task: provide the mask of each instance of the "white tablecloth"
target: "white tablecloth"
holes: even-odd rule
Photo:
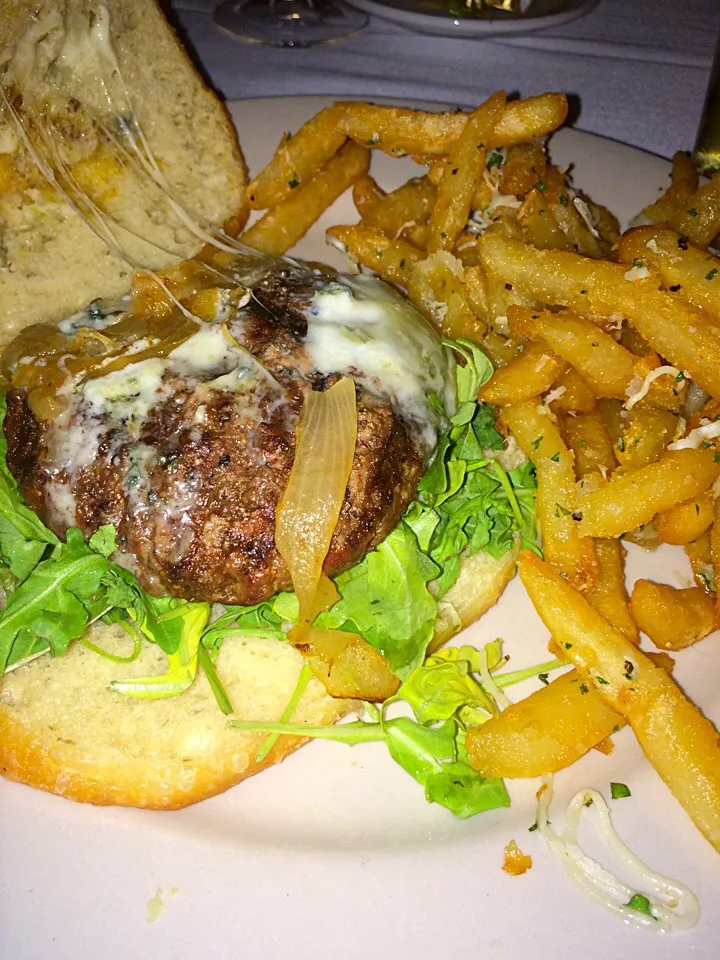
[[[488,40],[434,37],[416,33],[373,16],[366,30],[338,44],[302,49],[281,49],[238,43],[217,31],[211,15],[217,0],[173,0],[180,27],[215,87],[228,99],[305,94],[419,99],[473,106],[499,87],[525,96],[552,89],[572,94],[580,110],[574,122],[578,128],[626,142],[667,157],[694,144],[720,23],[719,0],[603,0],[589,15],[566,25],[523,37]]]

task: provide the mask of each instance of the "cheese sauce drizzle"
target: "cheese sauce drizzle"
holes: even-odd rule
[[[537,827],[551,852],[561,861],[568,877],[587,897],[633,926],[659,933],[689,929],[697,924],[699,917],[698,899],[687,887],[652,870],[629,849],[613,828],[608,804],[598,791],[588,788],[580,790],[571,801],[566,812],[564,829],[560,834],[551,828],[548,818],[549,808],[553,798],[552,777],[544,777],[538,799],[537,814]],[[605,845],[636,885],[631,887],[606,869],[582,850],[578,836],[580,820],[584,811],[590,816]],[[628,905],[631,899],[639,894],[648,899],[650,915]]]

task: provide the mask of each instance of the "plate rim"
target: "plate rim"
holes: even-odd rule
[[[569,23],[591,13],[601,0],[578,0],[568,9],[535,17],[508,19],[454,19],[440,11],[436,13],[404,9],[384,4],[381,0],[344,0],[349,4],[377,17],[419,32],[438,35],[468,38],[488,38],[526,35]]]

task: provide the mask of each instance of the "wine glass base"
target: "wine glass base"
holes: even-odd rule
[[[303,47],[339,41],[363,29],[368,21],[367,15],[353,8],[345,6],[332,0],[226,0],[214,10],[214,21],[221,31],[239,41],[285,47]]]

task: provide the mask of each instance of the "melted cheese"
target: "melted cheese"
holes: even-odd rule
[[[107,415],[113,420],[125,424],[129,430],[133,431],[144,421],[152,407],[156,405],[167,363],[162,358],[151,358],[140,362],[131,364],[122,369],[87,382],[83,388],[83,397],[95,414]]]
[[[717,439],[720,435],[720,421],[711,421],[704,419],[698,427],[690,431],[688,435],[668,445],[668,449],[672,450],[693,449],[697,449],[709,441]]]
[[[672,376],[677,378],[681,375],[681,371],[676,367],[668,365],[663,365],[649,372],[638,387],[635,377],[628,387],[628,398],[624,404],[625,409],[629,410],[647,395],[651,386],[654,381],[663,376]],[[687,377],[679,381],[681,386],[685,384]]]
[[[308,331],[304,343],[313,367],[322,374],[347,373],[372,393],[391,403],[395,412],[406,424],[421,455],[428,459],[437,443],[440,419],[428,399],[429,394],[437,394],[451,413],[455,405],[451,358],[435,332],[407,301],[373,276],[358,276],[333,283],[314,294],[307,313]]]

